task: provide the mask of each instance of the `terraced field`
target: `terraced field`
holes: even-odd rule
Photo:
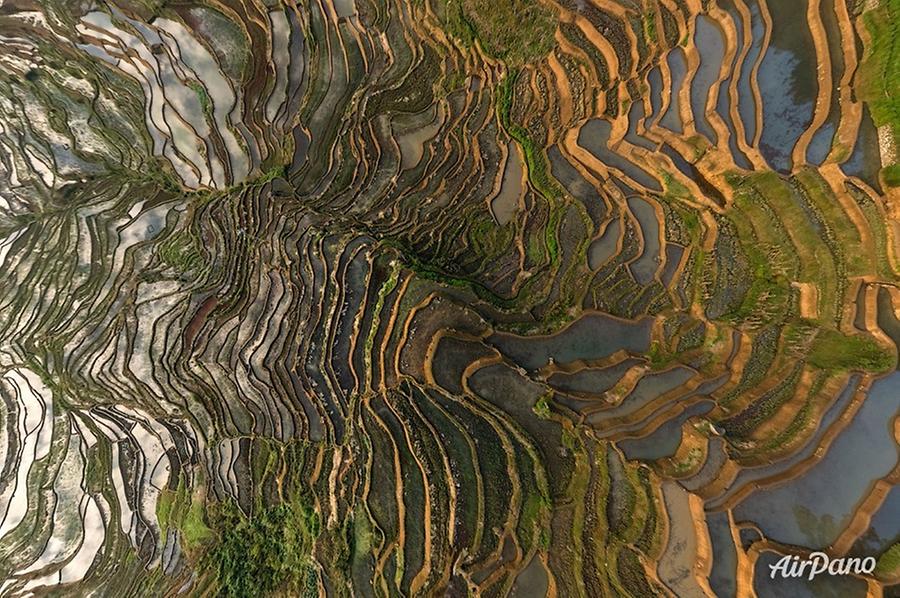
[[[900,373],[895,373],[900,335],[900,0],[0,0],[0,596],[78,596],[848,596],[900,596]],[[783,556],[815,553],[878,559],[873,573],[773,580],[768,567]]]

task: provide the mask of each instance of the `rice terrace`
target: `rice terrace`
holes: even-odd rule
[[[869,598],[900,597],[900,0],[0,0],[0,596],[392,597],[396,596]]]

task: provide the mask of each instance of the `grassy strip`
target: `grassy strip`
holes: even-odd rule
[[[165,240],[159,247],[159,257],[168,266],[182,274],[204,265],[204,258],[198,241],[186,231],[181,231]]]
[[[197,95],[200,106],[203,113],[208,119],[213,117],[212,103],[205,87],[199,81],[191,81],[187,84],[195,93]]]
[[[885,183],[890,187],[900,187],[900,164],[893,164],[884,168],[882,172]]]
[[[514,88],[519,72],[512,72],[499,83],[497,106],[501,123],[508,134],[518,142],[522,148],[525,155],[529,178],[530,182],[539,193],[549,200],[556,199],[562,195],[562,190],[549,174],[546,161],[541,148],[528,136],[528,132],[523,127],[511,122],[511,112]]]
[[[556,233],[563,214],[562,206],[558,200],[563,194],[562,190],[549,174],[546,159],[541,148],[529,137],[527,130],[511,121],[511,111],[514,88],[519,72],[512,72],[499,84],[497,107],[501,124],[510,136],[518,142],[524,153],[529,180],[535,190],[548,200],[550,208],[550,214],[545,232],[545,242],[552,266],[557,265],[559,249]]]
[[[875,571],[876,575],[885,576],[895,573],[900,567],[900,543],[895,543],[888,550],[884,552],[878,560]]]
[[[878,275],[886,280],[892,280],[896,279],[887,256],[888,244],[885,219],[875,202],[863,192],[849,184],[849,192],[859,206],[862,211],[875,242],[875,257],[878,270]]]
[[[808,168],[803,170],[797,174],[796,179],[806,191],[808,199],[821,215],[828,230],[833,232],[835,244],[835,248],[839,253],[839,257],[846,263],[846,276],[860,276],[871,274],[870,261],[868,252],[862,244],[862,239],[859,232],[843,210],[840,203],[827,183],[815,169]]]
[[[165,489],[161,492],[157,504],[157,519],[162,531],[172,528],[178,529],[181,533],[182,545],[188,552],[192,551],[205,541],[211,538],[213,534],[204,521],[203,517],[205,505],[203,501],[194,498],[181,479],[176,491]]]
[[[753,177],[752,183],[774,212],[788,234],[788,252],[791,246],[800,260],[799,281],[819,285],[819,316],[822,321],[831,322],[838,312],[837,274],[833,257],[828,248],[811,225],[809,220],[792,194],[790,187],[773,171]]]
[[[557,234],[565,213],[566,204],[561,200],[565,192],[552,177],[542,148],[530,138],[526,129],[513,123],[510,115],[517,72],[513,72],[500,83],[497,101],[497,112],[502,125],[511,137],[522,146],[529,181],[532,187],[548,201],[549,213],[543,236],[532,236],[526,242],[529,259],[535,264],[543,264],[548,257],[550,269],[555,271],[559,267],[560,249]],[[507,298],[498,295],[483,284],[467,276],[452,275],[439,266],[419,259],[414,251],[399,239],[383,239],[383,245],[397,250],[403,257],[404,264],[422,278],[451,286],[470,290],[480,299],[502,309],[522,308],[523,303],[534,305],[534,288],[542,278],[535,277],[526,282],[515,297]],[[476,250],[498,255],[499,247],[509,240],[509,230],[491,231],[485,226],[477,226],[469,232],[469,241]],[[554,312],[542,319],[546,323],[565,318]],[[584,242],[577,250],[585,251],[588,243]]]
[[[534,0],[442,0],[442,24],[449,33],[468,48],[477,38],[488,55],[512,64],[523,64],[546,55],[554,46],[554,36],[558,21],[556,11],[545,4]]]
[[[366,365],[366,379],[368,384],[371,384],[373,373],[373,369],[372,362],[374,358],[373,351],[375,338],[379,329],[381,318],[381,313],[384,307],[387,297],[398,285],[401,268],[398,262],[391,263],[391,271],[389,277],[379,290],[373,314],[372,322],[367,334],[365,341],[365,350],[364,357]]]
[[[814,340],[810,351],[809,360],[811,364],[823,370],[830,371],[862,370],[873,372],[885,372],[893,366],[893,357],[868,336],[854,335],[846,335],[830,329],[822,329]]]
[[[806,400],[789,425],[776,436],[769,439],[759,450],[754,452],[766,453],[783,447],[793,440],[802,429],[804,429],[809,422],[813,406],[813,399],[818,395],[825,383],[828,377],[826,373],[819,373],[806,396]]]
[[[750,436],[759,425],[768,420],[788,401],[793,398],[802,372],[802,366],[798,363],[787,377],[782,380],[779,385],[768,391],[738,414],[719,423],[725,429],[728,436],[744,439]]]
[[[752,277],[751,285],[738,309],[728,317],[735,322],[743,322],[751,318],[757,319],[761,322],[781,321],[789,312],[791,291],[789,281],[792,268],[786,264],[790,260],[782,257],[792,255],[790,249],[782,246],[782,238],[777,223],[765,209],[764,203],[755,195],[740,195],[736,198],[735,205],[741,212],[740,217],[730,218],[737,232],[741,247],[747,259]]]
[[[866,50],[860,67],[859,82],[860,97],[869,104],[874,121],[878,126],[889,125],[895,140],[900,139],[900,62],[900,0],[881,0],[879,7],[863,14],[862,18],[870,37],[870,42]],[[900,183],[900,173],[896,168],[892,170],[891,180]]]
[[[520,291],[518,296],[510,299],[503,298],[481,283],[466,277],[456,276],[447,273],[438,267],[418,258],[415,252],[404,243],[396,239],[386,239],[381,242],[383,246],[396,250],[402,257],[405,266],[411,269],[420,278],[437,282],[453,287],[471,290],[480,299],[502,309],[509,309],[518,305],[518,297],[527,296]]]

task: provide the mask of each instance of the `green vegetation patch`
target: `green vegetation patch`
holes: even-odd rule
[[[536,0],[442,0],[443,15],[442,24],[451,35],[468,46],[477,38],[485,51],[493,57],[517,65],[545,55],[553,48],[558,19],[554,10]]]
[[[895,573],[900,567],[900,543],[896,543],[883,553],[877,562],[875,573],[880,576],[886,576]]]
[[[885,184],[890,187],[900,187],[900,164],[893,164],[884,168],[882,172]]]
[[[879,126],[886,125],[890,127],[894,140],[900,140],[900,60],[900,0],[881,0],[878,8],[865,12],[862,17],[871,40],[866,50],[860,67],[859,90],[861,98],[869,104],[874,121]],[[890,178],[898,184],[888,183],[891,187],[900,184],[900,172],[896,169],[891,172]]]
[[[510,136],[518,142],[524,153],[528,177],[531,184],[549,202],[551,210],[548,223],[544,230],[545,243],[551,264],[556,265],[559,252],[558,240],[556,235],[563,213],[557,202],[564,192],[551,176],[543,150],[528,134],[526,129],[512,122],[511,113],[515,84],[519,72],[517,72],[509,75],[500,83],[497,104],[497,109],[501,124]]]
[[[663,344],[656,340],[651,342],[650,348],[647,354],[648,361],[652,369],[655,371],[661,370],[672,364],[677,357],[667,349]]]
[[[202,266],[205,262],[197,240],[188,231],[182,231],[171,236],[159,246],[159,256],[163,263],[181,273],[185,273]]]
[[[669,200],[686,199],[690,198],[691,196],[690,190],[670,173],[665,171],[661,171],[660,174],[663,180],[665,191],[664,197]],[[696,214],[693,215],[696,219]]]
[[[550,175],[543,149],[531,139],[527,130],[512,121],[511,114],[515,85],[519,73],[515,72],[509,75],[500,83],[497,102],[498,113],[502,125],[509,135],[518,142],[524,153],[529,179],[536,190],[546,198],[551,200],[562,196],[562,189]]]
[[[314,509],[298,499],[292,501],[258,509],[248,518],[233,501],[217,504],[213,510],[214,527],[218,530],[219,539],[206,556],[218,582],[219,595],[233,597],[266,596],[279,591],[294,595],[300,594],[313,573],[310,556],[320,525]]]
[[[205,87],[199,81],[191,81],[187,84],[196,94],[202,111],[207,118],[212,118],[213,114],[212,103]]]
[[[536,416],[542,419],[551,419],[551,415],[550,400],[552,396],[552,392],[538,398],[532,409]]]
[[[882,348],[870,337],[858,335],[846,335],[834,330],[826,329],[820,331],[814,340],[810,351],[809,360],[812,365],[824,370],[861,370],[873,372],[884,372],[893,366],[893,357]]]
[[[162,529],[176,528],[181,532],[182,546],[189,552],[194,550],[204,542],[212,538],[213,534],[204,521],[205,502],[200,498],[192,495],[182,479],[176,491],[166,489],[161,492],[157,505],[157,519]]]
[[[487,259],[494,259],[502,257],[509,249],[513,241],[514,232],[510,226],[499,226],[489,219],[483,219],[474,223],[468,232],[469,243],[479,256],[483,256]]]

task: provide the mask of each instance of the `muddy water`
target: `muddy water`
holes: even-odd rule
[[[668,243],[666,247],[666,265],[661,277],[661,281],[664,286],[668,287],[671,283],[685,251],[683,247],[670,243]]]
[[[847,523],[859,501],[865,497],[874,482],[888,473],[897,462],[898,448],[893,436],[893,420],[900,408],[900,373],[894,373],[875,382],[863,404],[850,424],[837,437],[822,460],[800,477],[751,495],[735,509],[735,520],[756,522],[768,538],[781,542],[813,548],[824,548],[833,542],[840,531]]]
[[[669,145],[664,143],[661,147],[662,152],[671,158],[677,169],[697,184],[700,189],[706,196],[715,201],[720,205],[725,205],[725,200],[720,191],[713,185],[689,162]]]
[[[781,172],[789,172],[792,166],[791,153],[798,139],[811,123],[818,86],[817,81],[817,59],[811,33],[806,20],[807,0],[793,0],[789,2],[771,2],[767,4],[773,23],[773,32],[758,74],[758,82],[763,102],[763,128],[759,146],[763,156],[773,168]]]
[[[692,402],[688,409],[693,409],[697,400],[714,391],[727,381],[727,376],[723,375],[718,378],[701,383],[696,389],[688,394],[681,394],[672,402],[659,405],[651,412],[644,415],[643,419],[611,427],[606,427],[598,433],[598,437],[606,437],[616,434],[636,434],[645,433],[650,423],[659,420],[660,416],[668,413],[673,407],[673,403]],[[680,428],[673,428],[673,434],[680,434]],[[699,409],[699,413],[706,413],[709,409]],[[671,419],[679,419],[681,415],[676,415]]]
[[[693,180],[696,180],[698,173],[695,167],[684,158],[684,157],[668,144],[663,144],[661,147],[662,152],[669,157],[680,172]]]
[[[431,108],[421,113],[408,117],[407,122],[403,122],[403,132],[395,131],[396,136],[401,155],[401,169],[405,170],[417,166],[421,160],[424,153],[425,144],[435,136],[443,123],[442,111],[432,106]]]
[[[290,25],[286,13],[281,10],[276,10],[269,13],[272,31],[272,60],[275,66],[276,76],[275,86],[266,105],[266,117],[269,122],[273,122],[277,116],[287,98],[288,71],[290,63]]]
[[[595,424],[608,419],[622,417],[634,412],[668,392],[678,388],[694,376],[694,371],[683,367],[677,367],[666,371],[645,375],[638,383],[632,392],[616,407],[595,413],[588,417],[588,422]]]
[[[551,386],[560,391],[584,394],[592,394],[601,393],[613,387],[625,374],[631,368],[642,363],[637,359],[627,359],[615,365],[606,368],[592,369],[586,369],[571,373],[558,372],[553,374],[548,381]]]
[[[716,106],[716,111],[729,130],[728,145],[736,165],[747,170],[752,169],[752,165],[747,157],[739,148],[737,142],[737,134],[731,114],[731,105],[733,97],[731,93],[731,86],[734,79],[736,69],[740,66],[738,53],[734,57],[729,67],[729,76],[720,84]],[[736,30],[736,36],[737,40],[743,40],[743,22],[739,14],[730,2],[722,2],[723,8],[727,7],[732,22]]]
[[[598,225],[605,220],[606,213],[606,207],[597,190],[591,183],[587,181],[577,169],[572,166],[562,154],[557,146],[553,146],[547,152],[553,176],[565,187],[567,191],[584,204],[592,218]]]
[[[736,165],[747,170],[752,170],[752,165],[748,158],[740,149],[737,143],[737,134],[729,112],[731,95],[728,93],[729,79],[722,83],[716,109],[729,130],[728,144],[730,152]]]
[[[498,223],[502,226],[512,221],[519,208],[520,201],[524,191],[523,165],[522,160],[516,145],[511,143],[508,149],[508,155],[505,166],[501,188],[499,193],[491,202],[491,210]]]
[[[890,294],[885,288],[879,287],[877,297],[877,321],[878,325],[882,330],[895,344],[900,350],[900,323],[895,314]]]
[[[840,97],[840,80],[843,75],[845,66],[843,60],[840,31],[834,7],[835,0],[821,0],[820,13],[825,31],[831,65],[832,92],[830,100],[830,110],[826,121],[814,135],[807,151],[807,161],[817,165],[821,165],[831,148],[841,112],[839,103]]]
[[[643,101],[633,101],[628,116],[629,123],[627,132],[624,138],[631,144],[651,151],[656,149],[656,144],[644,137],[640,136],[637,132],[637,125],[645,117],[645,109]]]
[[[818,166],[821,166],[828,154],[831,148],[836,128],[835,124],[830,122],[825,122],[817,131],[813,136],[808,147],[806,157],[807,161]]]
[[[354,0],[334,0],[334,6],[337,13],[338,17],[349,17],[355,13],[355,5]]]
[[[747,158],[739,148],[737,144],[737,135],[734,122],[731,116],[731,107],[732,99],[737,100],[731,93],[731,88],[737,69],[742,65],[739,63],[740,53],[744,37],[744,27],[742,18],[730,0],[720,1],[720,6],[728,12],[731,22],[735,28],[736,36],[739,45],[738,50],[729,66],[727,78],[720,84],[716,106],[716,111],[729,130],[729,148],[737,166],[750,170],[752,166]]]
[[[900,486],[895,486],[888,494],[884,501],[872,518],[869,528],[856,543],[851,551],[852,555],[879,555],[896,543],[900,541]]]
[[[518,575],[514,584],[509,594],[510,598],[536,598],[546,596],[549,588],[549,580],[546,568],[538,555],[532,557],[528,566]]]
[[[680,484],[689,490],[696,490],[712,482],[716,475],[727,460],[728,456],[725,450],[725,441],[718,437],[715,437],[710,440],[708,449],[706,462],[697,474],[682,481]]]
[[[663,488],[665,507],[669,517],[669,536],[665,550],[659,561],[658,570],[660,579],[680,598],[699,598],[705,596],[692,574],[696,563],[697,542],[692,514],[689,506],[688,493],[674,482],[665,482]]]
[[[652,68],[648,75],[648,81],[650,89],[651,113],[646,120],[648,125],[658,118],[662,104],[662,76],[659,66]]]

